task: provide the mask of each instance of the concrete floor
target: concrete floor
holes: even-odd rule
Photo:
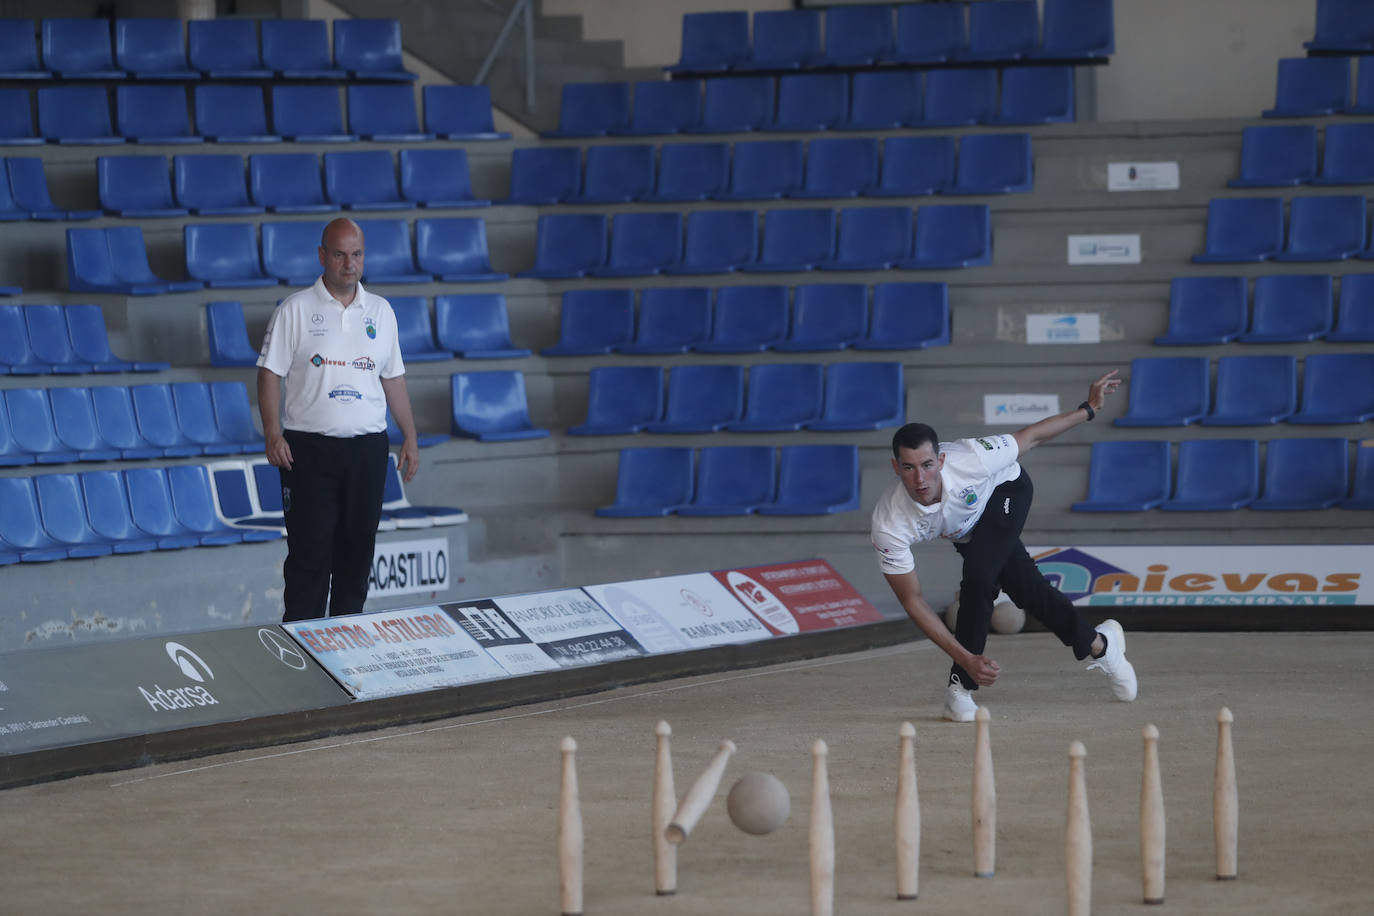
[[[412,727],[17,788],[0,794],[5,913],[451,913],[531,916],[559,913],[556,838],[560,738],[576,737],[586,846],[586,914],[775,914],[808,912],[807,831],[812,740],[827,739],[837,850],[836,913],[1044,914],[1065,912],[1063,839],[1070,741],[1084,740],[1093,835],[1095,913],[1241,913],[1263,915],[1374,912],[1374,817],[1374,691],[1367,677],[1374,634],[1138,634],[1127,647],[1140,675],[1140,697],[1133,705],[1113,702],[1103,676],[1082,671],[1051,635],[995,636],[990,652],[1004,667],[1000,684],[979,694],[990,710],[998,801],[997,875],[972,878],[970,791],[973,728],[937,720],[946,662],[928,642],[728,674],[696,677]],[[679,894],[655,898],[649,830],[655,723],[661,718],[672,723],[677,792],[684,793],[724,736],[739,745],[712,806],[679,854]],[[920,900],[896,902],[892,830],[898,725],[914,721],[923,823]],[[1166,908],[1142,907],[1138,821],[1142,728],[1158,724],[1168,832]],[[1217,710],[1232,708],[1240,801],[1240,880],[1216,882],[1211,807]],[[772,836],[749,837],[729,825],[722,796],[747,769],[773,772],[792,791],[792,817]]]

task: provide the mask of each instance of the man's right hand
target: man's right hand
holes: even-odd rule
[[[266,438],[265,452],[268,462],[272,465],[282,469],[291,470],[293,459],[289,445],[281,434]]]
[[[997,662],[983,655],[971,656],[970,662],[962,666],[978,685],[984,687],[994,685],[1000,671],[1000,667]]]

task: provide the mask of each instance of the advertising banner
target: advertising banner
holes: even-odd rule
[[[1060,413],[1059,398],[1057,394],[984,394],[984,423],[988,425],[1008,425],[1023,426],[1056,415]]]
[[[1141,243],[1139,234],[1120,234],[1116,235],[1071,235],[1067,237],[1067,263],[1071,265],[1090,265],[1135,264],[1141,263]]]
[[[709,572],[591,586],[584,589],[651,654],[680,651],[722,644],[747,642],[770,638],[771,632]]]
[[[1108,164],[1107,185],[1110,192],[1160,190],[1177,190],[1180,186],[1180,170],[1178,161],[1164,161],[1160,162],[1116,162]]]
[[[1096,313],[1054,314],[1037,314],[1026,315],[1026,343],[1035,345],[1052,344],[1095,344],[1101,342],[1100,315]]]
[[[714,577],[723,584],[776,634],[787,635],[880,622],[883,616],[823,559],[808,560],[713,572]]]
[[[445,537],[404,541],[377,541],[374,550],[374,557],[369,576],[369,597],[376,598],[410,594],[446,592],[450,584],[449,541]]]

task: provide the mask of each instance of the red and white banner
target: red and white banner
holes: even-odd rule
[[[712,574],[776,634],[785,635],[851,626],[882,621],[881,614],[823,559],[807,560],[730,570],[717,571]]]

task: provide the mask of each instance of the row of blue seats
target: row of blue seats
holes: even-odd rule
[[[686,133],[733,133],[753,131],[869,130],[963,126],[979,124],[1037,124],[1074,121],[1074,75],[1071,67],[989,67],[930,71],[875,71],[848,75],[841,73],[726,77],[701,81],[644,81],[635,83],[632,106],[630,82],[567,83],[561,89],[559,127],[542,135],[553,138]]]
[[[791,431],[853,431],[898,426],[904,422],[906,403],[902,364],[866,362],[821,364],[769,364],[750,367],[746,396],[745,367],[725,365],[687,365],[669,369],[666,398],[662,366],[602,367],[590,370],[587,420],[566,430],[569,435],[620,435],[636,433],[681,433]]]
[[[1374,52],[1374,6],[1363,0],[1317,0],[1314,33],[1313,39],[1304,42],[1304,47],[1310,50],[1327,51]]]
[[[339,89],[335,86],[278,84],[265,87],[231,84],[206,84],[193,87],[194,118],[189,111],[186,89],[177,85],[118,85],[114,91],[115,117],[111,120],[111,97],[104,86],[49,86],[36,88],[38,121],[36,133],[29,89],[0,88],[0,145],[44,144],[107,145],[131,142],[161,144],[238,143],[323,142],[503,139],[510,135],[495,131],[486,86],[427,86],[423,88],[425,124],[421,129],[413,89],[410,85],[354,84],[347,86],[348,123],[345,127]]]
[[[263,450],[264,439],[255,426],[247,393],[243,382],[183,382],[129,386],[13,388],[3,390],[3,407],[0,411],[0,465],[50,464],[83,461],[106,461],[249,453]]]
[[[0,305],[0,374],[27,375],[138,372],[155,372],[170,368],[167,362],[145,361],[133,362],[120,359],[111,352],[102,309],[95,305],[7,305]]]
[[[761,244],[756,210],[693,211],[687,214],[685,232],[681,213],[620,213],[612,221],[604,214],[546,214],[538,217],[535,266],[518,276],[548,278],[608,277],[743,272],[786,272],[815,270],[951,269],[991,264],[992,238],[988,205],[927,205],[914,212],[910,207],[801,208],[765,210]]]
[[[1209,201],[1206,234],[1206,250],[1191,259],[1197,263],[1240,263],[1274,261],[1312,262],[1342,260],[1353,257],[1374,258],[1374,251],[1368,250],[1369,220],[1366,198],[1360,195],[1336,195],[1332,196],[1297,196],[1290,200],[1286,238],[1284,198],[1278,197],[1221,198]]]
[[[860,495],[860,472],[858,450],[854,445],[796,445],[775,450],[771,447],[728,446],[702,448],[698,459],[692,448],[627,448],[619,451],[615,503],[595,509],[595,515],[606,517],[660,517],[670,515],[819,515],[858,510]]]
[[[1374,509],[1374,447],[1363,445],[1358,447],[1353,488],[1350,474],[1349,441],[1339,438],[1294,438],[1267,441],[1262,475],[1259,443],[1252,439],[1215,439],[1187,440],[1179,443],[1176,474],[1173,468],[1169,441],[1129,441],[1097,442],[1092,445],[1087,499],[1072,505],[1074,512],[1137,512],[1157,508],[1167,511],[1230,511],[1243,508],[1266,510]]]
[[[1374,419],[1374,353],[1311,354],[1302,360],[1301,404],[1299,404],[1298,359],[1290,355],[1234,356],[1217,359],[1214,399],[1210,365],[1207,357],[1148,357],[1133,359],[1131,366],[1128,412],[1113,421],[1118,426],[1177,426],[1193,424],[1237,426],[1268,425],[1283,422],[1306,425],[1354,424]]]
[[[965,135],[961,140],[948,136],[790,140],[694,143],[602,145],[586,148],[584,176],[582,151],[576,147],[531,147],[514,150],[511,161],[510,193],[506,203],[535,205],[565,203],[592,204],[642,201],[757,200],[782,198],[888,197],[936,194],[969,195],[1031,191],[1033,183],[1031,137],[1023,133]]]
[[[1183,277],[1171,281],[1167,332],[1153,341],[1158,345],[1208,345],[1237,341],[1247,343],[1293,343],[1323,339],[1332,342],[1374,342],[1374,274],[1357,274],[1341,277],[1338,314],[1333,318],[1333,277],[1326,275],[1277,275],[1255,278],[1252,310],[1248,301],[1247,280],[1243,277]]]
[[[1303,184],[1320,185],[1345,185],[1374,183],[1374,124],[1335,124],[1325,127],[1325,141],[1318,172],[1318,128],[1314,125],[1293,125],[1250,127],[1243,129],[1240,176],[1228,180],[1228,186],[1237,188],[1291,186]]]
[[[684,14],[680,59],[670,72],[707,72],[939,63],[1034,58],[1101,59],[1115,51],[1111,0],[1045,0],[1043,35],[1036,2],[917,3],[830,6],[825,10],[823,51],[821,11],[814,9],[754,12],[752,42],[747,11]]]
[[[0,221],[36,220],[47,221],[95,219],[101,215],[100,210],[69,210],[58,207],[50,195],[42,159],[30,157],[12,157],[3,159],[4,167],[0,175]]]
[[[65,18],[43,19],[38,30],[30,19],[0,19],[0,79],[198,80],[202,79],[325,79],[414,80],[418,77],[404,69],[399,21],[392,19],[335,19],[332,56],[327,20],[267,19],[261,21],[261,50],[257,23],[251,19],[190,19],[183,36],[182,20],[171,18]],[[35,30],[41,35],[41,61],[35,37]]]
[[[1338,114],[1374,114],[1374,63],[1367,57],[1361,57],[1352,92],[1353,59],[1349,57],[1311,57],[1307,58],[1281,58],[1278,62],[1274,108],[1262,111],[1263,117],[1305,117]]]

